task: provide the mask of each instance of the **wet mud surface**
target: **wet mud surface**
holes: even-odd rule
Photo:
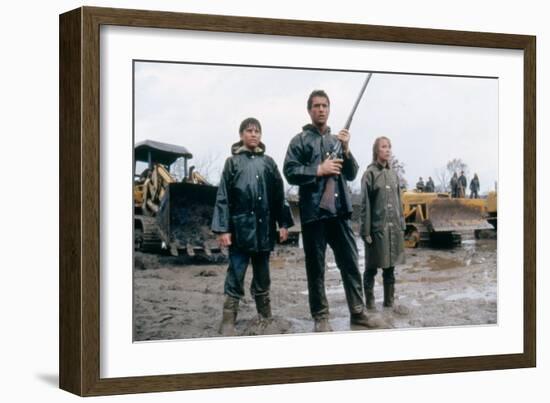
[[[497,241],[493,239],[463,240],[462,246],[454,249],[434,249],[428,248],[406,249],[406,264],[396,268],[395,307],[387,308],[382,307],[383,292],[381,271],[377,274],[375,288],[376,310],[367,312],[378,328],[411,328],[497,324]],[[221,318],[226,264],[197,264],[185,259],[136,252],[134,272],[134,341],[219,337],[218,331]],[[249,266],[245,284],[246,296],[241,300],[236,325],[238,335],[310,333],[313,326],[309,311],[303,252],[300,248],[289,246],[278,246],[271,256],[271,292],[273,321],[265,323],[258,320],[254,301],[249,292],[252,270]],[[365,330],[365,328],[350,328],[349,317],[340,275],[329,247],[327,251],[326,288],[330,307],[330,323],[334,331]],[[362,245],[359,241],[361,271],[364,266]]]

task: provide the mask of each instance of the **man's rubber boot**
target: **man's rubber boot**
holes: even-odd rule
[[[363,312],[351,314],[350,319],[350,324],[353,325],[365,327],[370,327],[369,321],[367,316],[365,312],[363,310]]]
[[[260,318],[263,321],[270,321],[272,318],[272,314],[269,295],[261,295],[259,296],[255,296],[256,308]]]
[[[331,332],[332,328],[329,322],[328,318],[320,318],[318,319],[314,319],[314,332]]]
[[[383,303],[384,307],[393,307],[394,303],[394,285],[393,283],[389,284],[388,283],[384,283],[384,301]]]
[[[226,295],[223,306],[222,321],[220,327],[220,333],[224,336],[236,336],[235,323],[238,311],[239,299]]]

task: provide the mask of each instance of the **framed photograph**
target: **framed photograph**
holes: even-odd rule
[[[60,15],[60,388],[86,396],[532,367],[536,365],[536,267],[535,36],[84,7]]]

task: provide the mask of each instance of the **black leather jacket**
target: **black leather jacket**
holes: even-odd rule
[[[276,226],[289,228],[293,225],[293,221],[289,206],[284,197],[284,185],[276,164],[272,158],[264,154],[266,148],[262,143],[252,152],[243,146],[241,141],[232,145],[232,156],[226,160],[218,189],[211,228],[214,233],[232,233],[232,246],[248,252],[255,252],[272,250],[277,238],[277,231]]]
[[[300,215],[302,224],[336,216],[350,219],[352,211],[351,196],[346,181],[354,181],[358,171],[358,164],[350,152],[348,157],[344,157],[342,173],[337,178],[337,184],[335,193],[336,215],[318,207],[325,188],[326,177],[317,177],[317,168],[331,151],[337,140],[336,136],[330,134],[330,127],[323,136],[314,125],[309,124],[304,126],[302,132],[293,137],[288,147],[283,169],[284,174],[290,185],[299,185],[300,209]]]

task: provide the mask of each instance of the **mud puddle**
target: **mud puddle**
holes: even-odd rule
[[[427,265],[431,271],[437,271],[453,269],[463,266],[465,262],[457,259],[448,258],[440,256],[433,255],[428,258]]]

